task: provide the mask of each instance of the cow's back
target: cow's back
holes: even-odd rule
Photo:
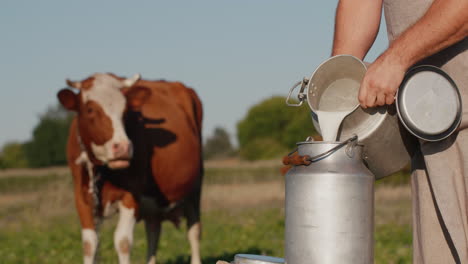
[[[151,90],[151,95],[146,101],[141,110],[143,117],[153,120],[162,120],[159,124],[152,125],[148,124],[148,128],[155,132],[151,139],[156,142],[153,146],[153,154],[151,158],[151,168],[153,176],[160,190],[170,202],[181,200],[193,190],[200,181],[201,161],[201,126],[202,112],[201,103],[195,92],[191,89],[178,82],[150,81],[140,80],[137,85],[146,87]]]

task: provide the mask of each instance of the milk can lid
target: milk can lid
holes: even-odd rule
[[[258,255],[246,254],[236,254],[235,256],[234,263],[232,264],[284,264],[284,259],[282,258]]]
[[[437,67],[424,65],[413,68],[406,75],[397,93],[396,100],[396,104],[399,117],[404,126],[413,134],[422,139],[429,141],[437,141],[445,138],[452,134],[461,122],[461,98],[456,85],[452,79],[443,71]]]

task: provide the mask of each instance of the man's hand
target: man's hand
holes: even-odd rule
[[[395,95],[404,77],[407,68],[401,61],[399,57],[392,54],[391,50],[387,50],[387,52],[383,53],[376,61],[369,66],[361,84],[358,98],[361,105],[364,108],[380,106],[387,104],[392,104],[394,101]]]
[[[360,104],[363,108],[393,103],[394,97],[407,69],[419,61],[456,43],[468,37],[468,0],[434,0],[430,7],[423,16],[414,24],[408,28],[395,39],[390,46],[369,68],[362,82],[359,97]],[[363,58],[363,51],[367,52],[369,37],[366,42],[359,43],[355,43],[354,38],[344,34],[339,34],[335,38],[333,55],[349,52],[349,54],[354,55],[361,59]],[[336,27],[346,27],[351,19],[347,18],[340,22]],[[346,14],[353,11],[352,8],[342,5],[345,9],[340,11]],[[344,28],[341,30],[347,32],[351,29]],[[358,6],[354,1],[351,5]],[[371,29],[362,27],[366,30]]]

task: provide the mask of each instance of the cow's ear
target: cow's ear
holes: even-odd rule
[[[60,102],[65,108],[69,110],[76,111],[78,110],[78,95],[69,89],[65,89],[67,88],[60,90],[57,95],[58,98]]]
[[[149,88],[140,86],[134,86],[134,87],[127,89],[123,89],[122,91],[125,95],[127,99],[127,104],[132,111],[137,111],[141,109],[141,108],[144,104],[151,94],[151,90]]]

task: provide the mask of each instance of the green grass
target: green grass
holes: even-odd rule
[[[393,174],[383,178],[376,181],[376,186],[395,186],[408,185],[410,182],[410,171],[409,167],[399,171]]]
[[[236,253],[266,254],[272,256],[284,256],[284,214],[283,210],[276,208],[259,210],[252,209],[232,214],[223,210],[210,212],[203,214],[203,236],[201,249],[203,263],[215,263],[218,259],[231,260]],[[0,232],[0,255],[3,263],[80,263],[82,258],[79,225],[74,217],[60,218],[41,226],[27,226],[20,231],[12,231],[4,230]],[[375,263],[411,263],[411,232],[409,226],[380,225],[376,227]],[[158,252],[158,259],[161,263],[174,264],[188,263],[190,256],[189,245],[185,237],[185,226],[178,230],[171,224],[165,222]],[[112,234],[115,220],[104,224],[101,230],[100,257],[100,263],[117,263],[117,258],[112,241]],[[137,263],[144,263],[146,250],[143,226],[140,222],[136,228],[134,246],[132,252],[132,262]]]
[[[0,196],[5,193],[20,196],[32,192],[41,192],[37,199],[29,200],[0,209],[0,263],[82,263],[82,257],[80,228],[73,202],[71,177],[61,177],[53,175],[4,178],[0,179]],[[216,263],[219,259],[231,261],[236,253],[261,254],[284,257],[284,211],[281,203],[272,204],[268,203],[257,207],[213,208],[202,212],[203,234],[201,247],[202,261],[206,264]],[[408,217],[410,203],[408,199],[398,196],[381,202],[377,204],[375,238],[375,263],[389,264],[396,263],[411,263],[411,229]],[[214,169],[206,169],[205,184],[252,184],[265,181],[282,180],[277,168],[224,168]],[[174,264],[189,263],[190,253],[184,224],[178,230],[171,223],[164,223],[157,256],[159,263]],[[100,231],[100,263],[118,263],[113,244],[113,234],[117,217],[104,221]],[[138,223],[135,229],[132,263],[144,263],[146,254],[146,242],[142,223]],[[390,188],[407,184],[408,174],[402,173],[383,180],[377,184],[377,189]],[[56,211],[56,214],[49,214],[48,211]],[[254,192],[251,199],[255,199]]]
[[[203,263],[214,263],[219,259],[232,260],[235,253],[245,253],[262,254],[283,256],[283,241],[284,229],[283,212],[279,209],[255,210],[250,209],[238,214],[230,214],[225,211],[212,211],[203,215],[203,232],[202,249]],[[80,263],[82,257],[79,225],[75,217],[64,217],[39,226],[26,226],[20,230],[1,230],[0,235],[0,255],[3,263]],[[181,227],[179,231],[171,224],[165,222],[159,247],[158,260],[164,263],[188,263],[190,255],[189,245],[185,237],[186,227]],[[116,221],[105,222],[101,228],[100,263],[116,263],[117,259],[112,240],[112,234]],[[146,251],[146,245],[142,222],[136,228],[134,246],[132,252],[132,259],[134,263],[144,263]]]
[[[399,225],[385,224],[383,225],[377,226],[375,236],[375,263],[396,263],[400,264],[407,263],[411,263],[412,251],[412,242],[411,227],[408,225]]]

